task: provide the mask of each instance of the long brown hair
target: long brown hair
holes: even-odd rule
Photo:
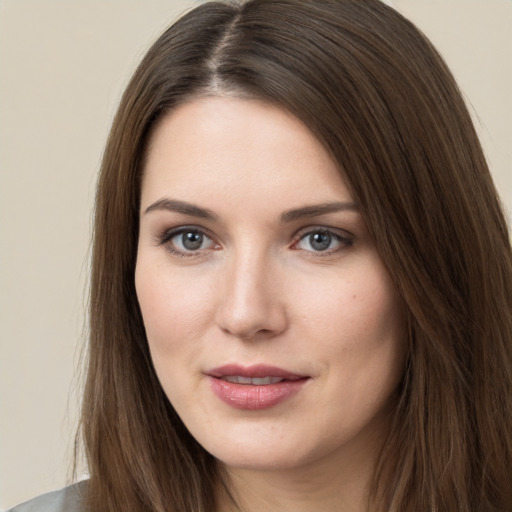
[[[217,474],[216,462],[188,433],[162,390],[153,369],[134,286],[141,175],[147,139],[157,119],[177,105],[198,96],[231,94],[263,99],[288,110],[307,125],[337,161],[357,201],[380,254],[404,301],[410,338],[408,358],[391,429],[375,470],[371,501],[394,511],[512,511],[512,265],[508,229],[475,131],[454,79],[436,51],[420,32],[397,12],[376,0],[251,0],[237,3],[205,3],[184,16],[158,39],[141,63],[124,94],[105,150],[96,201],[90,308],[90,349],[81,428],[90,473],[89,508],[95,511],[212,511]]]

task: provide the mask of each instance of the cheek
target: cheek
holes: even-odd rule
[[[402,332],[403,321],[401,311],[401,300],[385,269],[370,261],[368,264],[339,276],[334,273],[321,281],[317,280],[314,287],[307,275],[303,283],[299,282],[294,293],[296,310],[300,311],[305,324],[318,331],[322,330],[330,337],[339,337],[343,340],[350,341],[359,346],[363,339],[376,342],[393,337],[392,333]]]
[[[405,324],[402,312],[401,301],[387,274],[382,271],[373,275],[369,274],[364,287],[359,290],[355,290],[352,299],[352,306],[348,305],[350,317],[350,328],[353,335],[351,347],[351,352],[354,358],[353,364],[355,368],[365,369],[366,377],[371,380],[385,379],[401,372],[405,351]]]
[[[152,360],[158,378],[168,398],[175,407],[181,408],[187,403],[182,390],[196,391],[197,382],[192,379],[190,369],[196,368],[201,354],[201,346],[200,341],[204,332],[208,327],[208,306],[211,302],[210,286],[196,275],[188,276],[186,272],[179,272],[160,262],[152,261],[148,258],[140,258],[137,263],[135,278],[136,289]],[[183,387],[184,382],[188,382],[188,387]]]
[[[152,353],[164,355],[186,347],[190,347],[201,331],[207,328],[207,320],[210,316],[212,300],[212,284],[198,273],[177,271],[164,265],[141,258],[137,263],[135,275],[136,291],[144,322],[149,345]]]
[[[311,340],[316,340],[314,350],[323,361],[330,384],[333,388],[347,390],[347,401],[355,401],[373,394],[377,402],[395,388],[401,378],[406,354],[406,338],[404,317],[400,298],[382,263],[371,258],[368,264],[360,267],[353,273],[344,275],[342,279],[333,278],[321,284],[314,294],[304,294],[300,308],[303,312],[301,331],[306,334],[302,340],[307,340],[301,350],[312,352]]]
[[[383,272],[375,274],[368,282],[363,293],[362,289],[357,296],[353,298],[352,337],[347,351],[351,377],[354,388],[354,396],[362,397],[362,403],[366,403],[370,408],[385,404],[402,378],[406,353],[405,321],[402,312],[401,301],[387,275]]]

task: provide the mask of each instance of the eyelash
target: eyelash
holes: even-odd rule
[[[335,248],[328,248],[324,250],[303,250],[313,257],[323,257],[337,253],[353,245],[354,241],[351,234],[347,232],[342,235],[339,230],[330,228],[320,227],[310,227],[300,231],[294,236],[294,240],[290,246],[291,250],[301,250],[298,246],[300,243],[313,235],[326,235],[330,237],[338,243]],[[193,233],[201,236],[211,241],[214,246],[219,247],[214,241],[212,237],[202,228],[194,226],[182,226],[165,231],[159,236],[157,241],[158,245],[163,246],[172,254],[180,257],[187,258],[200,257],[210,248],[194,250],[184,251],[177,248],[171,242],[173,238],[186,233]]]

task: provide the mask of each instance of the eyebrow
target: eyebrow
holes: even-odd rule
[[[211,210],[199,207],[195,205],[182,201],[167,198],[163,198],[150,205],[144,212],[146,214],[152,211],[161,210],[166,210],[175,212],[190,216],[192,216],[216,221],[217,217]]]
[[[281,222],[286,223],[336,212],[343,211],[359,211],[357,204],[349,202],[330,202],[316,205],[311,205],[286,211],[281,216]],[[216,220],[219,218],[211,210],[199,207],[190,203],[173,199],[163,198],[150,205],[144,212],[146,214],[152,211],[161,210],[165,210],[179,213],[190,216],[212,220]]]
[[[342,211],[358,211],[359,209],[357,204],[349,202],[330,202],[316,205],[307,206],[286,211],[281,216],[281,221],[284,223],[291,222],[305,218],[310,218],[326,214]]]

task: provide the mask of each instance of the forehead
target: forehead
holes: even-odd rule
[[[324,147],[303,123],[283,109],[262,101],[220,97],[209,97],[192,101],[180,106],[164,116],[154,130],[148,144],[142,190],[142,204],[166,195],[191,201],[204,200],[211,202],[218,196],[233,201],[238,196],[248,206],[253,198],[271,197],[280,202],[292,201],[315,202],[350,200],[350,194],[341,176],[341,170]]]

